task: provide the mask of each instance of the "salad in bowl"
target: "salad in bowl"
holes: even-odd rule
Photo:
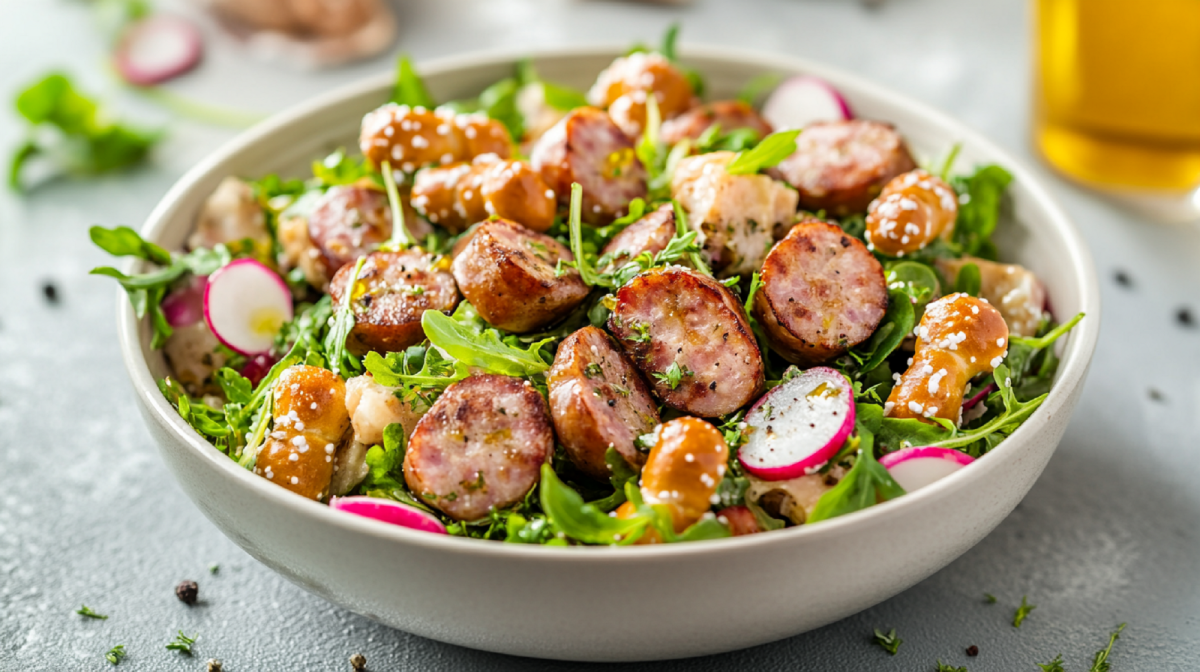
[[[704,77],[676,60],[672,36],[659,50],[635,49],[609,63],[586,93],[542,79],[527,62],[471,100],[436,101],[404,60],[391,101],[363,117],[358,146],[315,161],[309,178],[230,175],[205,202],[184,250],[168,251],[125,227],[92,229],[92,240],[110,254],[142,259],[154,268],[138,275],[100,267],[123,286],[171,368],[158,387],[182,418],[215,449],[266,481],[342,512],[430,533],[542,546],[664,544],[761,533],[824,521],[903,496],[985,458],[1038,409],[1056,378],[1056,343],[1085,316],[1052,316],[1042,282],[1027,268],[1001,260],[992,239],[1012,176],[1001,165],[957,166],[953,146],[941,158],[917,157],[887,119],[859,119],[831,84],[815,77],[750,78],[738,99],[704,100]]]

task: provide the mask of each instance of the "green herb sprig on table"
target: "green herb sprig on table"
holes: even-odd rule
[[[168,650],[174,650],[189,656],[193,655],[192,647],[199,635],[187,636],[179,629],[177,636],[164,647]]]
[[[1028,604],[1026,596],[1022,596],[1021,604],[1015,612],[1012,623],[1014,628],[1019,628],[1024,621],[1036,607],[1035,605]]]
[[[108,619],[107,615],[97,613],[86,605],[82,605],[75,613],[91,619],[104,620]]]
[[[119,644],[112,647],[104,656],[107,661],[114,665],[119,664],[127,655],[124,644]]]
[[[895,628],[886,633],[879,629],[875,629],[873,636],[874,642],[891,655],[896,656],[899,646],[902,644],[903,640],[897,636]]]

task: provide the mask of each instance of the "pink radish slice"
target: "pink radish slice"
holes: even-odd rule
[[[953,449],[937,447],[911,447],[887,454],[879,459],[879,463],[886,468],[894,480],[907,492],[913,492],[955,472],[974,461],[969,455]]]
[[[203,52],[202,38],[198,30],[186,20],[171,15],[156,14],[132,24],[122,35],[114,55],[116,69],[126,81],[137,86],[150,86],[166,81],[184,73],[196,66],[200,60]]]
[[[207,276],[193,276],[186,285],[168,294],[160,304],[168,324],[172,327],[185,327],[196,323],[204,318],[204,296],[207,280]]]
[[[826,367],[817,367],[802,372],[764,395],[751,409],[744,420],[751,429],[748,440],[740,449],[738,459],[747,472],[766,480],[785,480],[812,473],[834,456],[844,443],[855,425],[855,409],[851,382],[836,370]]]
[[[981,402],[993,391],[997,389],[994,383],[989,383],[969,398],[963,403],[962,408],[965,411],[971,409]]]
[[[396,502],[373,497],[354,496],[350,497],[335,497],[330,500],[329,506],[334,509],[383,522],[416,530],[440,534],[447,534],[446,528],[435,516],[419,509]]]
[[[272,346],[276,335],[284,323],[293,319],[292,294],[283,280],[274,272],[262,264],[252,259],[238,259],[215,272],[209,277],[204,296],[204,317],[210,329],[222,344],[242,354],[255,355],[268,352]]]
[[[239,372],[244,377],[248,379],[252,385],[256,387],[269,372],[271,368],[279,359],[269,354],[259,354],[248,359]]]
[[[777,130],[803,128],[814,121],[836,121],[850,119],[854,116],[848,104],[836,89],[826,81],[814,76],[796,76],[786,80],[777,87],[764,104],[762,111],[763,117]]]

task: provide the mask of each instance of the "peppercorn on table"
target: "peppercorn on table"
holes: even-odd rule
[[[208,52],[198,70],[166,86],[175,98],[148,97],[117,87],[102,66],[111,42],[86,3],[0,1],[0,94],[9,96],[56,68],[135,123],[168,131],[144,167],[92,179],[53,181],[23,195],[0,193],[0,670],[135,670],[205,670],[280,670],[367,670],[572,669],[569,663],[518,659],[445,645],[386,628],[312,596],[259,564],[222,535],[187,500],[168,476],[139,417],[117,349],[113,286],[86,271],[107,262],[86,236],[88,225],[138,225],[181,173],[237,131],[188,121],[178,112],[188,99],[244,112],[273,112],[393,65],[392,55],[330,71],[311,71],[249,60],[232,40],[201,19]],[[1200,429],[1200,275],[1195,271],[1200,230],[1146,223],[1040,169],[1087,237],[1098,266],[1107,315],[1088,388],[1058,452],[1028,497],[994,533],[947,568],[905,593],[850,618],[789,640],[709,658],[625,666],[649,670],[740,669],[785,670],[1025,670],[1048,664],[1061,652],[1064,670],[1090,670],[1121,622],[1127,624],[1108,657],[1113,670],[1189,669],[1200,654],[1200,542],[1195,439]],[[791,53],[850,70],[948,111],[1034,164],[1029,139],[1028,23],[1024,3],[940,0],[871,3],[770,0],[695,3],[684,7],[555,0],[399,2],[400,47],[417,60],[489,47],[654,41],[671,21],[682,21],[682,41]],[[17,115],[0,112],[0,146],[9,153],[26,139]],[[154,8],[198,16],[192,3],[162,0]]]

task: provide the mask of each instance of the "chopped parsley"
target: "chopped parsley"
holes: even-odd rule
[[[1025,619],[1036,607],[1036,605],[1031,605],[1027,603],[1026,596],[1023,596],[1021,605],[1017,609],[1013,618],[1013,625],[1015,628],[1019,628]]]
[[[651,337],[649,331],[651,326],[647,323],[641,322],[632,322],[628,325],[635,333],[635,335],[626,337],[629,341],[642,343],[649,342]]]
[[[124,644],[119,644],[112,647],[104,656],[107,661],[115,665],[119,664],[122,659],[127,655]]]
[[[585,376],[589,378],[599,377],[602,376],[602,370],[599,364],[593,362],[588,364],[585,368]]]
[[[885,633],[878,629],[874,629],[874,642],[877,644],[892,656],[896,655],[899,647],[904,641],[898,637],[894,628]]]
[[[1097,652],[1094,657],[1092,664],[1088,672],[1109,672],[1110,668],[1110,664],[1108,658],[1116,641],[1119,637],[1121,632],[1125,629],[1127,624],[1123,623],[1118,626],[1116,630],[1110,634],[1109,642],[1107,647]]]
[[[989,593],[984,593],[985,602],[989,604],[994,604],[997,602],[997,598],[993,595]]]
[[[673,390],[677,388],[684,376],[691,376],[695,373],[685,367],[680,367],[677,361],[673,361],[671,365],[663,372],[656,372],[652,374],[655,379],[668,385],[669,389]]]
[[[85,617],[100,620],[106,620],[109,616],[100,614],[94,611],[86,605],[81,605],[80,609],[76,610],[76,613]]]
[[[936,664],[937,664],[936,672],[968,672],[967,667],[956,667],[943,663],[939,659]]]
[[[193,655],[192,647],[198,636],[198,634],[191,637],[186,636],[180,629],[174,640],[173,640],[164,647],[168,650],[173,650],[178,651],[189,656]]]
[[[1060,653],[1055,659],[1045,664],[1037,664],[1040,669],[1044,672],[1065,672],[1063,665],[1062,655]]]

